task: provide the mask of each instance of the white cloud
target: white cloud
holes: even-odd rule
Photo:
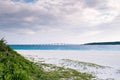
[[[8,32],[4,35],[8,36],[9,35],[10,37],[9,33],[12,33],[11,36],[14,34],[14,35],[18,35],[21,36],[20,39],[23,35],[25,38],[25,36],[32,41],[34,39],[32,39],[26,36],[33,36],[33,38],[38,39],[37,36],[41,37],[43,39],[37,42],[69,42],[76,43],[85,42],[89,40],[86,38],[90,38],[89,41],[93,40],[101,40],[102,35],[107,34],[106,36],[112,35],[113,36],[116,34],[118,34],[120,29],[119,26],[119,20],[120,18],[116,18],[120,15],[120,4],[119,6],[120,1],[118,0],[103,0],[105,1],[99,0],[38,0],[35,2],[28,3],[23,1],[19,1],[5,0],[1,0],[0,3],[0,33],[4,32]],[[108,39],[104,38],[107,40],[112,39],[109,37]],[[108,31],[112,31],[112,34],[110,32]],[[27,38],[25,42],[28,41]],[[117,33],[114,31],[117,30]],[[93,38],[96,37],[97,39]],[[115,39],[117,38],[112,37]],[[120,40],[119,38],[116,39],[118,39]]]

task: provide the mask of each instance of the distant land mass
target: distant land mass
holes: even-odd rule
[[[88,45],[120,45],[120,41],[116,41],[112,42],[94,42],[81,44],[67,44],[63,43],[61,44],[62,43],[56,44],[7,44],[10,46],[75,46]]]
[[[120,45],[120,41],[115,41],[117,42],[99,42],[87,43],[83,45]]]

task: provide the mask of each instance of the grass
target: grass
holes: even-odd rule
[[[58,67],[59,66],[53,65],[53,64],[38,63],[40,62],[36,63],[38,65],[42,66],[43,69],[48,73],[50,73],[50,75],[51,75],[57,78],[57,79],[55,79],[55,80],[59,80],[59,79],[65,79],[65,80],[91,80],[93,77],[91,74],[87,74],[87,73],[81,73],[73,69],[70,69],[70,68]],[[54,79],[53,80],[54,80]]]
[[[103,68],[101,69],[107,68],[111,68],[108,66],[102,66],[97,64],[85,62],[78,61],[67,59],[61,59],[64,61],[69,63],[70,64],[74,64],[74,65],[78,64],[76,65],[80,64],[78,65],[82,67],[83,65],[85,67],[86,66],[98,68]]]
[[[94,78],[91,74],[83,73],[81,73],[75,70],[67,68],[59,67],[49,64],[38,63],[34,63],[26,59],[22,56],[18,54],[18,53],[8,46],[6,44],[4,40],[2,38],[0,41],[0,80],[92,80],[90,79]]]

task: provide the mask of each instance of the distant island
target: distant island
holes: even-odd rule
[[[99,42],[87,43],[83,45],[120,45],[120,41],[115,41],[117,42]]]

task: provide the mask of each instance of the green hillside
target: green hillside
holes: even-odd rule
[[[39,65],[29,61],[30,60],[27,60],[22,56],[15,51],[10,47],[7,45],[6,44],[4,39],[1,39],[0,42],[0,80],[90,80],[94,77],[91,74],[83,73],[78,72],[72,69],[66,69],[62,67],[59,67],[48,64],[41,64]],[[48,67],[52,69],[50,70],[45,70],[44,66],[45,67]]]

